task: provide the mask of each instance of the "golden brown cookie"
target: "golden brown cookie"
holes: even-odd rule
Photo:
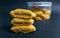
[[[24,19],[14,18],[13,20],[12,18],[11,24],[16,25],[30,25],[34,23],[34,19]]]
[[[33,25],[29,25],[27,26],[13,26],[11,27],[11,31],[18,33],[19,32],[25,33],[29,33],[37,30],[36,29]]]
[[[51,14],[51,10],[43,10],[43,13],[46,14],[50,15]]]
[[[34,12],[36,15],[35,20],[42,20],[41,16],[43,13],[43,11],[39,10],[41,11],[34,11]]]
[[[46,20],[50,19],[50,15],[46,14],[42,14],[42,17]]]
[[[10,13],[11,16],[18,18],[32,18],[36,17],[36,14],[29,10],[23,9],[14,9],[16,10],[12,10]]]
[[[39,16],[44,13],[42,12],[44,11],[39,10],[41,11],[37,11],[33,12],[37,15],[35,16]]]
[[[40,17],[35,17],[35,20],[42,20],[42,18]]]

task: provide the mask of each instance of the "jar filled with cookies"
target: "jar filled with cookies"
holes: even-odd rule
[[[35,19],[38,20],[49,20],[51,15],[51,10],[52,2],[27,2],[28,6],[28,9],[34,12],[36,15]]]

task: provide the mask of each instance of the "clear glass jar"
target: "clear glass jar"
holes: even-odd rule
[[[42,20],[42,19],[46,20],[50,19],[51,11],[52,2],[27,2],[28,6],[28,9],[34,12],[35,14],[36,12],[36,16],[35,19],[38,20]]]

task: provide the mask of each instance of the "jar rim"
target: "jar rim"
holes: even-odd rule
[[[28,6],[52,6],[52,2],[27,2]]]
[[[43,3],[43,1],[40,2],[26,2],[29,3]],[[51,3],[53,2],[48,2],[44,1],[46,3]]]

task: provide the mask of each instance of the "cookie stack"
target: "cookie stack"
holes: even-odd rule
[[[14,9],[16,10],[12,10],[10,13],[11,16],[14,17],[11,22],[11,24],[14,26],[11,27],[11,31],[18,33],[19,32],[25,33],[29,33],[35,31],[36,29],[34,25],[33,27],[34,19],[31,19],[36,17],[36,14],[29,10],[23,9]]]

